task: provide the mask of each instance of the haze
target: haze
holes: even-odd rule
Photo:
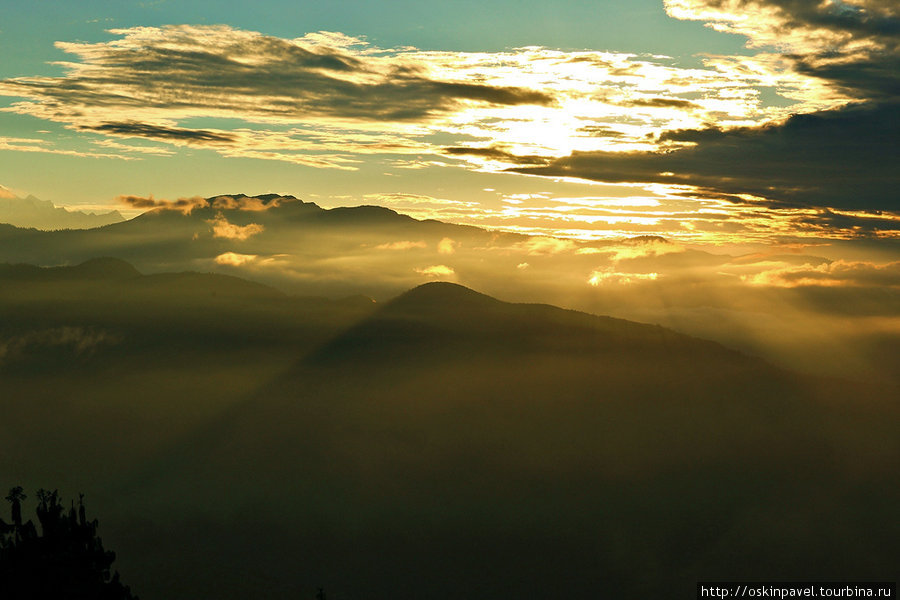
[[[312,598],[321,586],[334,598],[692,597],[700,580],[889,580],[898,561],[896,401],[900,396],[900,96],[900,8],[885,0],[662,0],[322,3],[263,0],[245,6],[165,1],[8,4],[0,24],[0,387],[0,484],[91,497],[123,578],[141,598]]]

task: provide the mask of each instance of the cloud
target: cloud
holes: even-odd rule
[[[517,155],[497,147],[493,146],[491,147],[446,147],[442,149],[443,153],[450,156],[471,156],[501,161],[507,163],[526,165],[540,165],[548,163],[549,157],[544,157],[533,155],[525,156]]]
[[[215,263],[224,266],[239,267],[255,263],[258,259],[258,255],[248,254],[243,254],[232,252],[225,252],[215,257]]]
[[[429,277],[444,278],[451,277],[455,275],[454,269],[445,265],[434,265],[423,268],[416,268],[415,272]]]
[[[83,129],[160,138],[193,139],[215,143],[232,141],[221,134],[152,125],[145,122],[104,120],[96,109],[104,105],[113,114],[144,109],[194,115],[220,114],[261,119],[303,120],[314,116],[369,121],[409,121],[455,110],[462,103],[506,106],[554,104],[554,97],[546,91],[437,77],[416,60],[358,50],[366,42],[338,34],[315,34],[291,40],[220,26],[177,25],[110,30],[120,39],[102,43],[57,42],[59,48],[82,61],[61,63],[69,72],[65,77],[35,77],[4,80],[2,92],[35,99],[44,109],[63,111],[65,106],[86,108],[98,122],[77,125]]]
[[[337,32],[320,32],[289,40],[224,26],[173,25],[110,30],[116,39],[98,43],[57,42],[73,60],[59,63],[66,73],[58,77],[37,76],[0,79],[0,95],[21,98],[4,110],[62,123],[85,134],[147,139],[167,144],[207,148],[225,156],[285,161],[317,168],[355,169],[351,154],[427,154],[524,165],[538,165],[574,150],[651,149],[656,143],[646,134],[715,121],[728,125],[763,121],[784,113],[784,106],[763,107],[755,88],[759,85],[777,86],[804,106],[822,102],[809,78],[796,71],[782,77],[780,65],[759,64],[756,69],[739,69],[721,62],[702,68],[678,68],[665,59],[621,53],[569,52],[533,47],[501,52],[447,52],[379,48]],[[232,120],[237,127],[198,126],[205,119]],[[441,133],[446,149],[431,145],[435,135]],[[407,160],[407,167],[431,163]]]
[[[444,237],[438,242],[437,249],[438,253],[442,255],[449,255],[454,254],[459,243],[448,237]]]
[[[513,153],[504,157],[500,151],[490,152],[491,158],[505,161],[512,172],[555,177],[573,177],[604,182],[681,186],[686,195],[782,209],[809,207],[821,211],[805,218],[807,223],[820,228],[833,227],[837,211],[867,211],[873,215],[842,214],[847,229],[862,234],[897,230],[891,218],[881,219],[878,211],[899,211],[896,192],[900,184],[898,140],[900,127],[900,16],[896,3],[871,0],[816,2],[805,0],[665,0],[667,12],[676,18],[703,20],[717,30],[746,35],[752,48],[768,49],[750,57],[709,57],[706,64],[744,79],[756,72],[762,85],[773,84],[782,96],[798,98],[799,88],[788,89],[784,82],[796,76],[817,90],[807,105],[815,110],[792,108],[790,113],[761,122],[741,124],[720,122],[717,126],[670,128],[656,132],[656,146],[622,152],[619,148],[589,151],[577,150],[542,164],[521,164]],[[654,105],[689,110],[702,107],[704,101],[634,94],[621,100],[619,104],[635,107]],[[606,134],[610,125],[598,124],[584,132]],[[771,74],[780,69],[785,74],[780,80]],[[672,85],[689,84],[681,79],[672,79]]]
[[[184,214],[191,214],[195,208],[206,208],[209,204],[207,200],[200,197],[180,198],[174,201],[154,199],[152,195],[147,197],[128,195],[123,195],[116,198],[119,203],[125,204],[132,208],[141,209],[151,209],[172,210],[181,212]]]
[[[495,213],[476,202],[456,200],[409,193],[373,193],[364,195],[362,199],[364,203],[385,206],[417,219],[430,219],[473,224],[482,223],[484,218]]]
[[[83,131],[90,131],[115,134],[127,137],[141,137],[176,142],[201,142],[205,144],[231,144],[236,140],[235,136],[219,132],[180,128],[175,128],[131,121],[129,122],[108,122],[96,125],[80,125],[76,128]]]
[[[5,339],[0,339],[0,364],[7,360],[13,360],[20,359],[31,354],[36,354],[48,348],[61,348],[66,349],[76,356],[89,356],[104,346],[115,345],[121,341],[120,337],[108,331],[76,326],[63,326],[32,331]]]
[[[654,258],[667,254],[685,252],[685,248],[658,236],[639,236],[624,241],[617,245],[599,251],[609,255],[611,260],[616,262],[626,260],[640,258]]]
[[[428,245],[423,241],[419,241],[415,242],[411,241],[397,241],[378,245],[375,249],[384,250],[408,250],[416,248],[424,248]]]
[[[54,154],[67,156],[87,158],[102,158],[122,160],[133,160],[133,157],[127,155],[85,151],[58,148],[46,140],[30,138],[19,138],[0,136],[0,151],[10,151],[32,153]]]
[[[529,237],[526,241],[520,242],[513,247],[530,255],[536,256],[541,255],[552,255],[574,251],[577,245],[571,240],[549,237]]]
[[[262,197],[240,196],[223,196],[214,197],[209,204],[212,208],[220,210],[235,210],[249,212],[259,212],[268,210],[280,206],[284,203],[291,202],[299,202],[296,198],[289,196],[284,197],[280,196],[266,196]]]
[[[900,186],[900,172],[895,168],[900,161],[900,122],[897,118],[900,103],[876,105],[855,105],[842,109],[794,116],[779,124],[725,130],[718,128],[668,131],[660,138],[679,146],[667,152],[618,153],[614,152],[575,153],[540,167],[512,167],[512,171],[534,175],[575,177],[606,182],[633,182],[692,186],[704,191],[731,195],[732,202],[746,202],[741,194],[771,200],[774,207],[804,206],[850,210],[898,210],[896,191]]]
[[[95,140],[92,143],[97,146],[113,150],[140,154],[160,156],[171,156],[176,152],[168,148],[156,146],[140,146],[136,145],[119,143],[114,140],[103,138],[105,139]]]
[[[590,275],[588,281],[590,285],[595,287],[607,284],[620,285],[628,285],[641,282],[650,281],[655,281],[658,277],[658,273],[653,272],[649,273],[625,273],[616,271],[611,268],[595,269]]]
[[[700,108],[697,104],[692,101],[676,98],[653,97],[655,98],[640,98],[624,101],[621,105],[632,107],[647,107],[670,108],[687,109]]]
[[[807,264],[767,270],[743,278],[746,282],[757,285],[770,285],[782,287],[815,286],[833,287],[838,286],[875,286],[887,288],[900,288],[900,261],[880,264],[866,261],[849,261],[839,260],[815,265]]]
[[[860,98],[873,99],[896,99],[900,86],[900,11],[892,0],[834,0],[818,2],[809,0],[665,0],[666,11],[675,18],[703,20],[716,30],[746,35],[752,47],[773,47],[779,49],[797,72],[821,78]]]
[[[212,225],[214,237],[240,241],[246,240],[253,236],[263,232],[265,228],[262,224],[251,223],[243,226],[232,224],[220,213],[215,216],[215,219],[205,221]]]
[[[233,225],[223,216],[222,211],[254,212],[264,212],[288,204],[295,203],[302,204],[302,201],[292,196],[281,196],[273,193],[254,197],[239,195],[232,196],[222,195],[206,199],[198,196],[174,200],[156,199],[151,195],[147,197],[131,195],[118,196],[116,201],[136,209],[150,209],[175,210],[187,215],[192,213],[194,209],[214,209],[220,212],[214,218],[206,222],[213,225],[216,237],[229,237],[233,239],[245,239],[264,230],[263,225],[251,223],[243,226]]]

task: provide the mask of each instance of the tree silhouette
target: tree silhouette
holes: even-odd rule
[[[23,488],[20,486],[11,487],[9,494],[4,498],[12,504],[11,515],[14,526],[18,528],[22,526],[21,501],[28,497],[23,492]]]
[[[36,512],[41,528],[40,536],[32,520],[22,524],[21,501],[26,498],[20,486],[11,489],[6,498],[12,505],[12,526],[0,521],[0,598],[15,600],[34,600],[48,598],[70,600],[136,600],[128,588],[121,583],[117,572],[111,572],[111,566],[116,553],[103,549],[102,540],[97,536],[98,520],[88,521],[81,495],[77,510],[73,501],[68,511],[64,509],[57,491],[38,490]]]

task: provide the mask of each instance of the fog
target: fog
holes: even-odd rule
[[[893,511],[898,499],[897,388],[882,382],[852,382],[798,375],[720,345],[654,326],[533,304],[510,304],[457,285],[434,282],[378,304],[360,296],[338,300],[297,296],[224,275],[189,273],[143,275],[119,260],[103,259],[70,268],[7,267],[2,273],[3,343],[0,471],[11,485],[60,488],[65,498],[84,492],[125,582],[143,598],[311,598],[320,586],[333,598],[490,598],[529,595],[635,598],[693,592],[697,579],[751,577],[827,579],[837,573],[860,579],[878,579],[898,562]]]
[[[616,240],[588,241],[522,235],[413,219],[376,206],[323,210],[314,204],[275,195],[252,198],[235,195],[209,199],[195,198],[162,204],[132,221],[89,231],[40,232],[8,228],[0,232],[0,248],[9,261],[48,265],[73,264],[100,256],[115,256],[129,261],[145,273],[190,270],[228,274],[270,285],[288,294],[337,298],[358,294],[383,302],[412,287],[433,280],[453,281],[510,301],[548,303],[591,313],[659,324],[693,335],[711,339],[793,369],[861,380],[897,378],[900,341],[900,263],[896,262],[897,242],[886,239],[825,240],[791,245],[684,245],[653,236]]]

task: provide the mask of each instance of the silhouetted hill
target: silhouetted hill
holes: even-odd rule
[[[80,264],[68,268],[68,275],[71,277],[76,277],[104,279],[125,279],[138,277],[142,274],[129,263],[120,259],[108,257],[101,257],[88,260]]]
[[[88,279],[111,280],[135,278],[141,275],[131,264],[119,259],[105,257],[88,260],[75,266],[45,267],[40,267],[28,264],[0,264],[0,279],[6,280],[31,281],[50,281]]]
[[[893,566],[898,553],[883,529],[900,489],[882,482],[900,463],[900,454],[886,423],[897,416],[897,406],[884,400],[887,389],[800,377],[711,343],[659,328],[539,305],[506,303],[458,285],[437,282],[410,290],[322,346],[278,379],[249,396],[132,480],[132,494],[183,513],[193,532],[206,506],[214,503],[232,543],[254,545],[253,556],[223,552],[209,543],[204,551],[222,557],[220,570],[183,596],[260,594],[243,574],[272,574],[270,564],[280,564],[287,574],[281,580],[323,581],[346,597],[388,598],[613,597],[694,597],[696,580],[775,577],[827,578],[843,572],[871,578]],[[190,560],[185,549],[145,530],[141,539],[180,563]],[[844,549],[860,538],[872,544],[851,556]],[[274,532],[271,547],[255,545],[260,531]],[[200,540],[215,539],[214,528],[201,528]],[[259,507],[254,517],[242,507]]]
[[[385,363],[397,360],[416,361],[470,361],[476,356],[484,356],[486,360],[526,360],[529,354],[554,352],[561,356],[575,355],[579,358],[591,353],[616,354],[619,361],[626,355],[646,360],[664,353],[673,361],[736,361],[758,366],[758,361],[729,350],[718,344],[690,337],[659,327],[578,312],[540,304],[514,304],[503,302],[460,285],[447,282],[432,282],[413,289],[388,302],[373,315],[330,342],[310,357],[308,362],[320,364],[354,363],[358,369],[373,365],[383,369]]]
[[[448,282],[438,281],[424,284],[402,294],[386,305],[382,311],[384,313],[413,314],[419,314],[423,316],[434,316],[438,314],[445,314],[449,310],[456,310],[473,313],[500,308],[504,303],[496,299],[461,285]]]
[[[895,511],[900,503],[897,388],[798,376],[714,344],[657,327],[534,304],[511,304],[452,283],[417,286],[380,307],[361,297],[342,301],[294,297],[238,278],[192,272],[139,275],[115,259],[72,267],[39,269],[17,266],[0,269],[0,379],[3,390],[0,439],[16,452],[0,453],[0,472],[33,488],[47,481],[90,492],[105,519],[105,536],[122,553],[119,566],[146,600],[304,597],[321,585],[335,598],[609,598],[692,597],[700,580],[883,580],[899,563]]]
[[[293,353],[320,343],[373,309],[372,301],[361,297],[335,301],[325,298],[289,296],[276,289],[230,275],[187,271],[144,275],[127,262],[111,258],[95,258],[74,266],[45,267],[23,264],[0,264],[0,309],[5,318],[0,321],[0,370],[63,368],[84,368],[89,364],[102,365],[115,356],[127,361],[173,348],[185,353],[236,343],[238,348],[267,344],[273,352],[288,346]]]
[[[222,299],[255,298],[284,298],[283,293],[267,286],[228,275],[195,272],[165,273],[144,275],[128,262],[116,258],[102,257],[87,260],[79,264],[70,266],[42,267],[26,264],[0,264],[0,281],[41,284],[57,283],[61,285],[58,291],[60,303],[75,300],[80,294],[72,295],[76,290],[82,290],[86,298],[103,289],[108,292],[112,289],[117,290],[117,295],[134,296],[129,299],[134,301],[147,295],[168,296],[175,302],[186,297],[205,297],[213,298],[221,295]],[[93,282],[119,285],[115,288],[92,288]],[[94,300],[102,305],[107,299],[98,293]],[[46,290],[41,289],[41,293],[49,294]],[[27,291],[19,288],[18,292]]]

